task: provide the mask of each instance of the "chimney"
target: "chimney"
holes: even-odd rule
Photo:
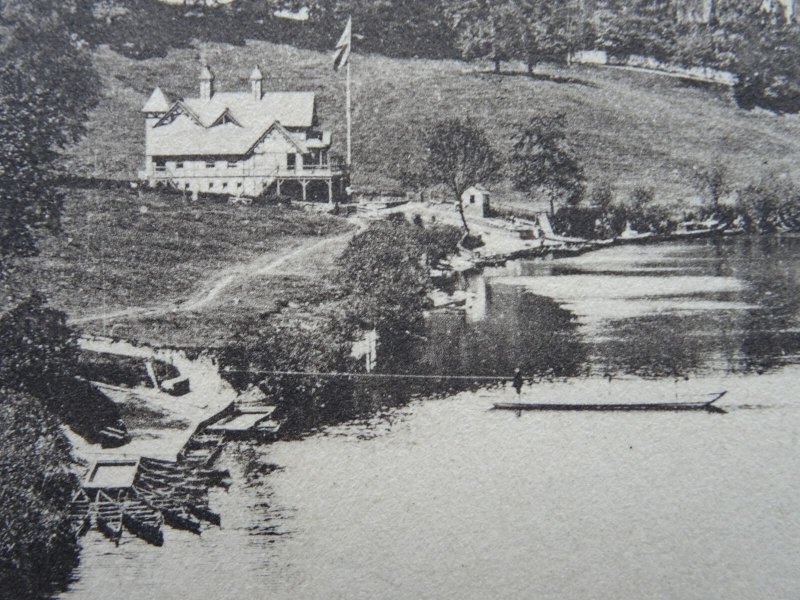
[[[263,75],[258,66],[256,66],[253,70],[250,76],[251,92],[254,99],[260,101],[263,95]]]
[[[201,71],[200,78],[200,98],[207,101],[211,99],[214,93],[214,76],[208,66],[204,65]]]

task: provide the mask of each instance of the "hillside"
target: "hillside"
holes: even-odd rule
[[[355,55],[353,61],[354,125],[354,185],[396,187],[397,167],[418,151],[417,140],[430,122],[448,116],[469,115],[488,130],[498,150],[507,150],[509,137],[532,113],[566,111],[572,140],[581,157],[590,181],[608,177],[624,190],[638,184],[654,186],[662,200],[678,200],[692,195],[692,169],[711,160],[726,162],[735,178],[744,183],[766,170],[785,171],[800,180],[800,121],[795,117],[779,117],[763,112],[747,112],[735,107],[727,89],[702,86],[656,75],[580,66],[566,68],[544,67],[534,79],[515,73],[496,76],[459,61],[440,61]],[[88,137],[67,152],[67,162],[78,174],[133,179],[142,161],[144,134],[139,109],[156,84],[172,96],[196,95],[200,56],[204,57],[215,70],[219,90],[246,89],[248,73],[257,62],[267,77],[266,90],[311,90],[318,93],[321,124],[335,132],[335,151],[344,154],[344,74],[332,71],[330,55],[262,42],[250,42],[242,47],[216,44],[170,52],[166,57],[137,61],[125,58],[104,47],[96,51],[96,64],[105,81],[105,94],[99,107],[91,114]]]

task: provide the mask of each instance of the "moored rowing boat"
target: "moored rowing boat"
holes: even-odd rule
[[[493,408],[499,410],[528,411],[657,411],[703,411],[718,413],[725,413],[725,410],[714,405],[727,391],[723,391],[715,394],[710,400],[683,402],[623,403],[539,403],[505,402],[494,403]]]

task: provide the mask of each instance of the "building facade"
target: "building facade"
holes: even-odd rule
[[[264,77],[257,67],[250,76],[250,92],[215,92],[214,74],[204,65],[199,80],[200,97],[170,101],[160,89],[156,88],[142,109],[145,120],[145,166],[138,176],[152,186],[165,185],[196,195],[201,192],[250,197],[271,194],[305,200],[338,201],[344,195],[344,171],[330,156],[331,133],[318,129],[315,94],[310,92],[263,92]]]

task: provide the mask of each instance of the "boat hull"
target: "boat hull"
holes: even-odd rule
[[[726,411],[713,404],[727,393],[724,391],[716,394],[709,400],[686,402],[636,403],[540,403],[506,402],[494,403],[493,408],[497,410],[510,410],[518,412],[525,411],[583,411],[606,412],[651,411],[667,411],[671,412],[692,411],[704,411],[716,413],[725,413]]]
[[[618,411],[689,411],[708,410],[714,412],[721,412],[719,408],[704,402],[697,403],[656,403],[634,404],[545,404],[519,403],[495,403],[494,408],[499,410],[530,411]]]

